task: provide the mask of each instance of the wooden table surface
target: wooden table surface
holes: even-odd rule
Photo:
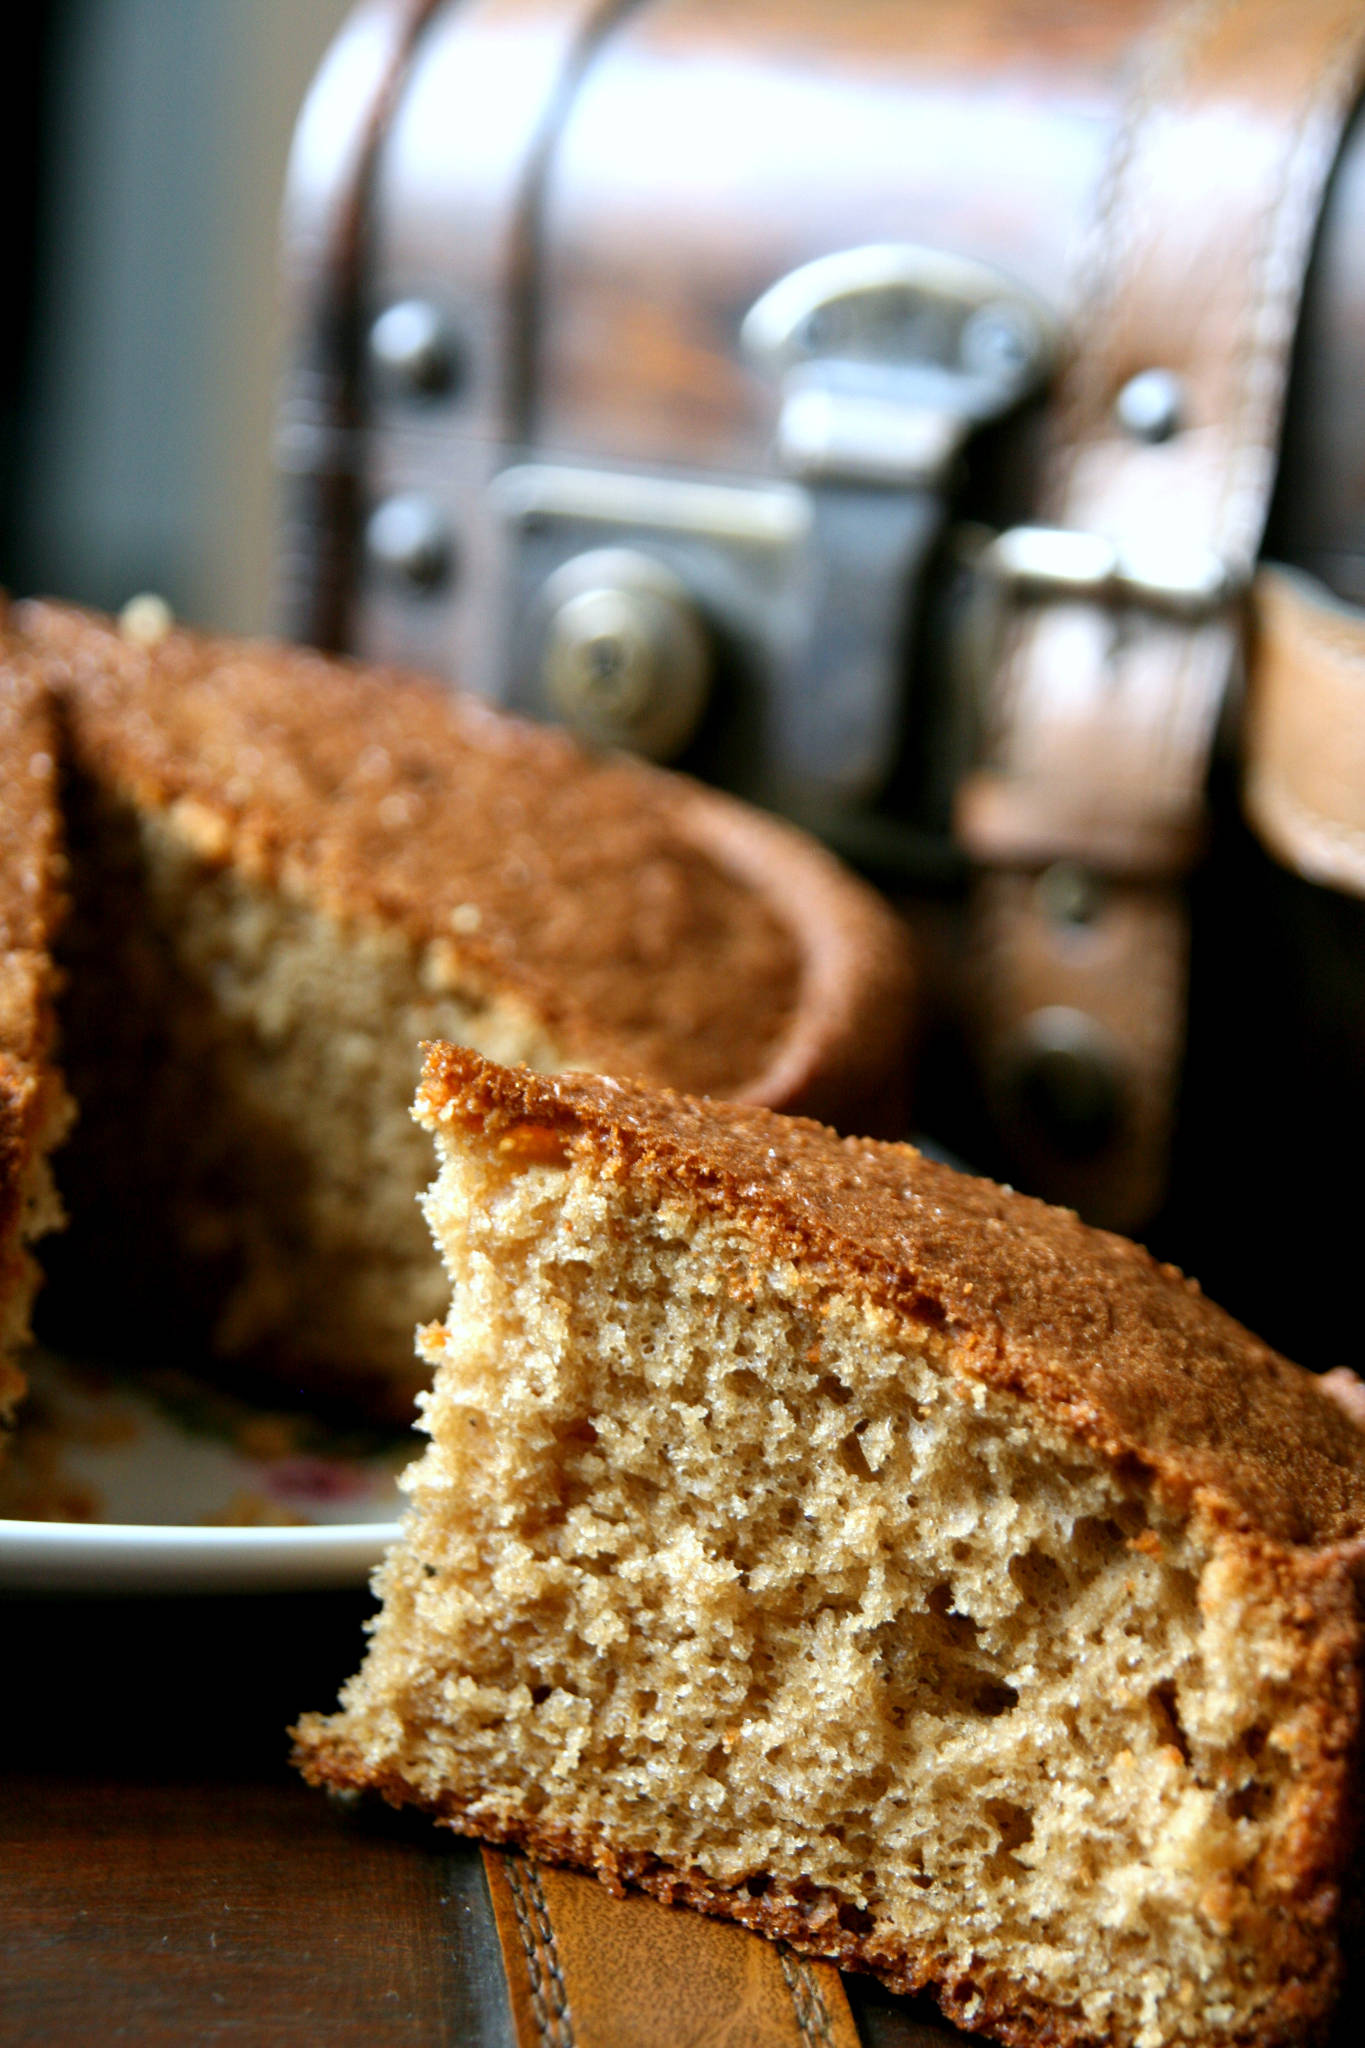
[[[0,1772],[0,2045],[23,2048],[127,2042],[143,2048],[232,2043],[234,2048],[449,2048],[512,2048],[510,2026],[478,1850],[415,1819],[362,1805],[347,1809],[304,1787],[287,1767],[287,1724],[301,1709],[327,1706],[358,1660],[367,1599],[354,1595],[252,1595],[189,1599],[9,1600],[4,1607],[3,1768]],[[864,1979],[846,1979],[865,2048],[941,2048],[960,2039],[923,2002],[894,1999]],[[1365,2040],[1365,2005],[1352,2000],[1335,2029],[1334,2048]]]

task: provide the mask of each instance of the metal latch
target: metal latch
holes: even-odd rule
[[[987,265],[912,245],[876,245],[818,258],[770,286],[742,320],[739,340],[749,363],[774,386],[772,469],[749,478],[588,466],[541,457],[510,463],[489,486],[509,547],[506,702],[566,718],[588,737],[673,759],[839,838],[843,823],[876,803],[896,772],[908,729],[914,625],[921,579],[943,526],[969,435],[1037,390],[1056,357],[1057,326],[1040,301]]]
[[[1194,623],[1215,615],[1236,599],[1248,586],[1250,570],[1208,550],[1182,550],[1177,554],[1152,546],[1122,548],[1100,535],[1061,528],[1022,525],[1000,533],[981,551],[976,564],[1001,596],[1139,606]]]
[[[775,447],[780,466],[809,483],[840,481],[932,489],[942,483],[971,431],[1006,412],[1039,386],[1051,369],[1057,346],[1056,324],[1043,304],[985,264],[914,245],[877,244],[820,258],[785,277],[754,305],[741,327],[741,344],[755,367],[781,381],[782,397]]]
[[[791,611],[782,715],[784,804],[821,826],[820,812],[873,801],[894,766],[907,723],[916,614],[925,570],[943,528],[965,445],[975,430],[1007,413],[1041,386],[1056,359],[1059,329],[1041,301],[988,265],[915,245],[876,244],[819,258],[783,278],[758,300],[741,325],[741,345],[754,366],[778,384],[775,463],[805,489],[811,507],[810,530]]]

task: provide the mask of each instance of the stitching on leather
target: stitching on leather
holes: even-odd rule
[[[818,1979],[808,1964],[783,1944],[778,1944],[779,1960],[790,1997],[800,2036],[805,2048],[835,2048],[831,2019]]]
[[[1132,241],[1132,221],[1124,218],[1128,179],[1143,129],[1157,105],[1164,102],[1178,82],[1196,40],[1225,12],[1232,0],[1178,0],[1144,39],[1138,53],[1132,85],[1101,176],[1096,205],[1070,296],[1072,304],[1090,309],[1076,345],[1070,384],[1056,424],[1062,465],[1046,494],[1052,508],[1064,506],[1098,401],[1109,381],[1116,340],[1115,308],[1120,302],[1127,266],[1127,246]]]
[[[1125,149],[1113,166],[1112,208],[1120,221],[1128,216],[1122,245],[1110,221],[1108,231],[1112,246],[1109,280],[1099,322],[1090,322],[1091,362],[1084,404],[1079,404],[1064,486],[1069,493],[1084,446],[1090,442],[1100,410],[1112,381],[1117,342],[1124,325],[1125,283],[1132,264],[1132,204],[1120,211],[1121,201],[1132,192],[1128,175],[1138,151],[1141,134],[1158,103],[1158,94],[1171,98],[1189,74],[1196,45],[1209,37],[1234,0],[1193,0],[1166,16],[1144,69],[1140,92],[1135,97]],[[1103,678],[1111,689],[1121,676],[1127,642],[1116,621],[1104,649]],[[1184,696],[1191,651],[1188,637],[1178,653],[1172,685],[1178,699]]]
[[[1193,47],[1235,0],[1176,0],[1140,45],[1133,82],[1101,176],[1095,209],[1070,294],[1072,304],[1089,308],[1076,338],[1055,425],[1054,473],[1043,484],[1042,510],[1066,525],[1066,508],[1083,451],[1091,444],[1112,375],[1132,234],[1131,208],[1124,205],[1141,135],[1156,106],[1170,96],[1188,66]],[[1015,728],[1027,677],[1039,659],[1031,629],[1021,619],[1012,650],[1000,649],[989,723],[999,737],[998,760],[1008,771],[1018,738]],[[1110,636],[1103,659],[1103,673],[1111,682],[1118,673],[1119,634]]]
[[[562,2048],[573,2048],[573,2028],[555,1931],[538,1869],[534,1863],[528,1861],[525,1866],[525,1880],[531,1897],[537,1930],[546,1958],[552,1997],[554,2016],[559,2025]]]
[[[1223,476],[1210,527],[1210,543],[1216,554],[1250,553],[1257,544],[1270,499],[1275,430],[1282,407],[1294,318],[1306,267],[1305,234],[1318,212],[1325,172],[1324,145],[1334,150],[1339,123],[1330,122],[1324,134],[1323,120],[1341,100],[1348,65],[1353,73],[1360,23],[1345,13],[1323,62],[1309,70],[1302,103],[1279,162],[1280,174],[1263,215],[1258,260],[1248,269],[1253,284],[1246,301],[1234,366],[1238,397],[1232,409]],[[1189,695],[1197,636],[1188,634],[1182,643],[1171,680],[1172,703],[1183,704]],[[1208,757],[1201,748],[1199,766]]]
[[[539,1877],[533,1865],[509,1853],[503,1853],[503,1863],[514,1904],[518,1933],[526,1965],[533,2014],[542,2048],[574,2048],[572,2022],[550,1916]]]
[[[1214,523],[1215,548],[1227,553],[1237,545],[1236,526],[1241,507],[1249,503],[1256,530],[1240,537],[1248,552],[1257,543],[1271,479],[1255,475],[1273,460],[1275,432],[1283,400],[1284,364],[1293,339],[1294,313],[1301,295],[1306,265],[1305,237],[1316,221],[1326,176],[1339,144],[1341,111],[1359,70],[1363,22],[1357,7],[1349,7],[1321,63],[1311,70],[1275,193],[1265,215],[1266,226],[1238,358],[1240,397],[1234,411],[1231,454]]]

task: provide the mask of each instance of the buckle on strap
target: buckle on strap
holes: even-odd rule
[[[1022,524],[999,533],[982,551],[977,563],[1000,597],[1012,600],[1077,600],[1115,607],[1133,604],[1193,624],[1216,616],[1243,595],[1250,583],[1250,568],[1205,549],[1173,551],[1166,548],[1121,546],[1099,535],[1073,529]]]

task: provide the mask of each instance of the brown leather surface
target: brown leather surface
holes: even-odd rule
[[[359,589],[350,647],[374,659],[400,658],[433,674],[455,674],[476,693],[496,695],[496,650],[482,606],[501,623],[503,535],[487,489],[511,447],[535,439],[530,392],[539,328],[537,297],[541,186],[559,122],[595,50],[624,8],[627,0],[438,0],[377,157],[370,199],[362,312],[419,291],[451,311],[459,330],[461,403],[419,410],[378,388],[367,391],[366,488],[371,504],[396,491],[417,490],[452,513],[459,558],[453,613],[441,602],[417,603],[399,582],[370,575]],[[479,592],[479,606],[461,601]],[[613,363],[612,382],[625,381]]]
[[[818,0],[657,0],[624,13],[565,115],[545,193],[538,436],[545,449],[624,461],[762,473],[771,465],[772,395],[735,346],[747,308],[783,274],[832,250],[882,242],[915,242],[988,262],[1055,304],[1064,285],[1078,218],[1104,160],[1104,124],[1130,44],[1163,11],[1168,0],[1105,0],[1105,6],[1027,6],[947,0],[865,0],[840,8]]]
[[[501,1947],[518,2048],[859,2048],[859,2038],[837,1970],[732,1926],[633,1893],[616,1899],[594,1878],[485,1846],[483,1860]]]
[[[1248,574],[1268,510],[1289,348],[1321,194],[1357,87],[1365,18],[1355,0],[1196,0],[1166,16],[1138,54],[1130,104],[1114,140],[1078,279],[1073,359],[1056,392],[1051,465],[1040,513],[1047,521],[1183,567],[1212,553],[1237,577]],[[1020,607],[992,690],[983,772],[963,788],[958,825],[969,851],[987,867],[1035,867],[1056,856],[1085,861],[1112,879],[1089,935],[1093,972],[1131,1107],[1105,1152],[1087,1162],[1091,1212],[1122,1228],[1140,1227],[1161,1187],[1181,1043],[1184,904],[1176,887],[1153,896],[1150,881],[1187,868],[1199,843],[1204,787],[1221,707],[1238,650],[1238,620],[1231,606],[1197,622],[1072,598]],[[1028,898],[989,879],[981,889],[976,932],[990,1000],[977,1022],[988,1079],[1038,994],[1043,942],[1035,921],[1009,912]],[[1156,444],[1127,434],[1115,416],[1116,396],[1133,375],[1153,368],[1175,373],[1185,392],[1180,429]],[[1074,1199],[1072,1164],[1032,1134],[1017,1146],[1020,1175],[1041,1192]],[[1057,974],[1040,989],[1050,1004],[1065,1003],[1069,969],[1053,944]],[[1143,924],[1157,972],[1122,933]]]
[[[1163,1194],[1163,1170],[1174,1112],[1172,1080],[1180,1057],[1188,947],[1184,916],[1173,914],[1170,890],[1144,881],[1105,887],[1095,916],[1074,924],[1050,914],[1045,884],[1033,872],[1003,869],[984,874],[975,884],[969,969],[975,1020],[982,1042],[1001,1066],[984,1077],[998,1099],[1003,1142],[1027,1157],[1030,1135],[1022,1130],[1008,1069],[1013,1035],[1023,1020],[1066,1011],[1088,1019],[1122,1062],[1124,1133],[1121,1177],[1110,1152],[1057,1154],[1047,1160],[1047,1197],[1077,1210],[1092,1222],[1115,1229],[1154,1212]]]
[[[377,150],[402,92],[408,64],[438,0],[362,0],[344,25],[302,110],[296,132],[282,222],[282,283],[295,353],[293,388],[279,423],[275,456],[284,481],[284,512],[277,570],[279,603],[290,637],[335,649],[347,642],[355,575],[354,542],[360,511],[360,480],[355,469],[354,442],[362,415],[358,354],[348,309],[360,292],[369,240],[367,209]]]
[[[1365,896],[1365,614],[1348,609],[1310,579],[1281,570],[1264,570],[1256,582],[1245,738],[1244,797],[1247,814],[1270,853],[1306,880]]]
[[[1082,209],[1104,161],[1105,127],[1127,48],[1167,0],[1106,0],[1103,7],[1050,8],[953,0],[862,0],[841,10],[819,0],[448,0],[435,12],[375,165],[365,309],[420,292],[452,315],[463,371],[453,400],[426,406],[374,389],[362,444],[370,500],[416,491],[450,521],[459,563],[446,588],[416,596],[397,579],[364,574],[354,618],[356,650],[498,691],[511,590],[506,521],[489,486],[512,452],[736,476],[772,474],[773,388],[742,358],[737,339],[745,312],[788,270],[834,250],[875,242],[914,242],[982,260],[1057,303]],[[1032,466],[1032,439],[1010,459]]]

